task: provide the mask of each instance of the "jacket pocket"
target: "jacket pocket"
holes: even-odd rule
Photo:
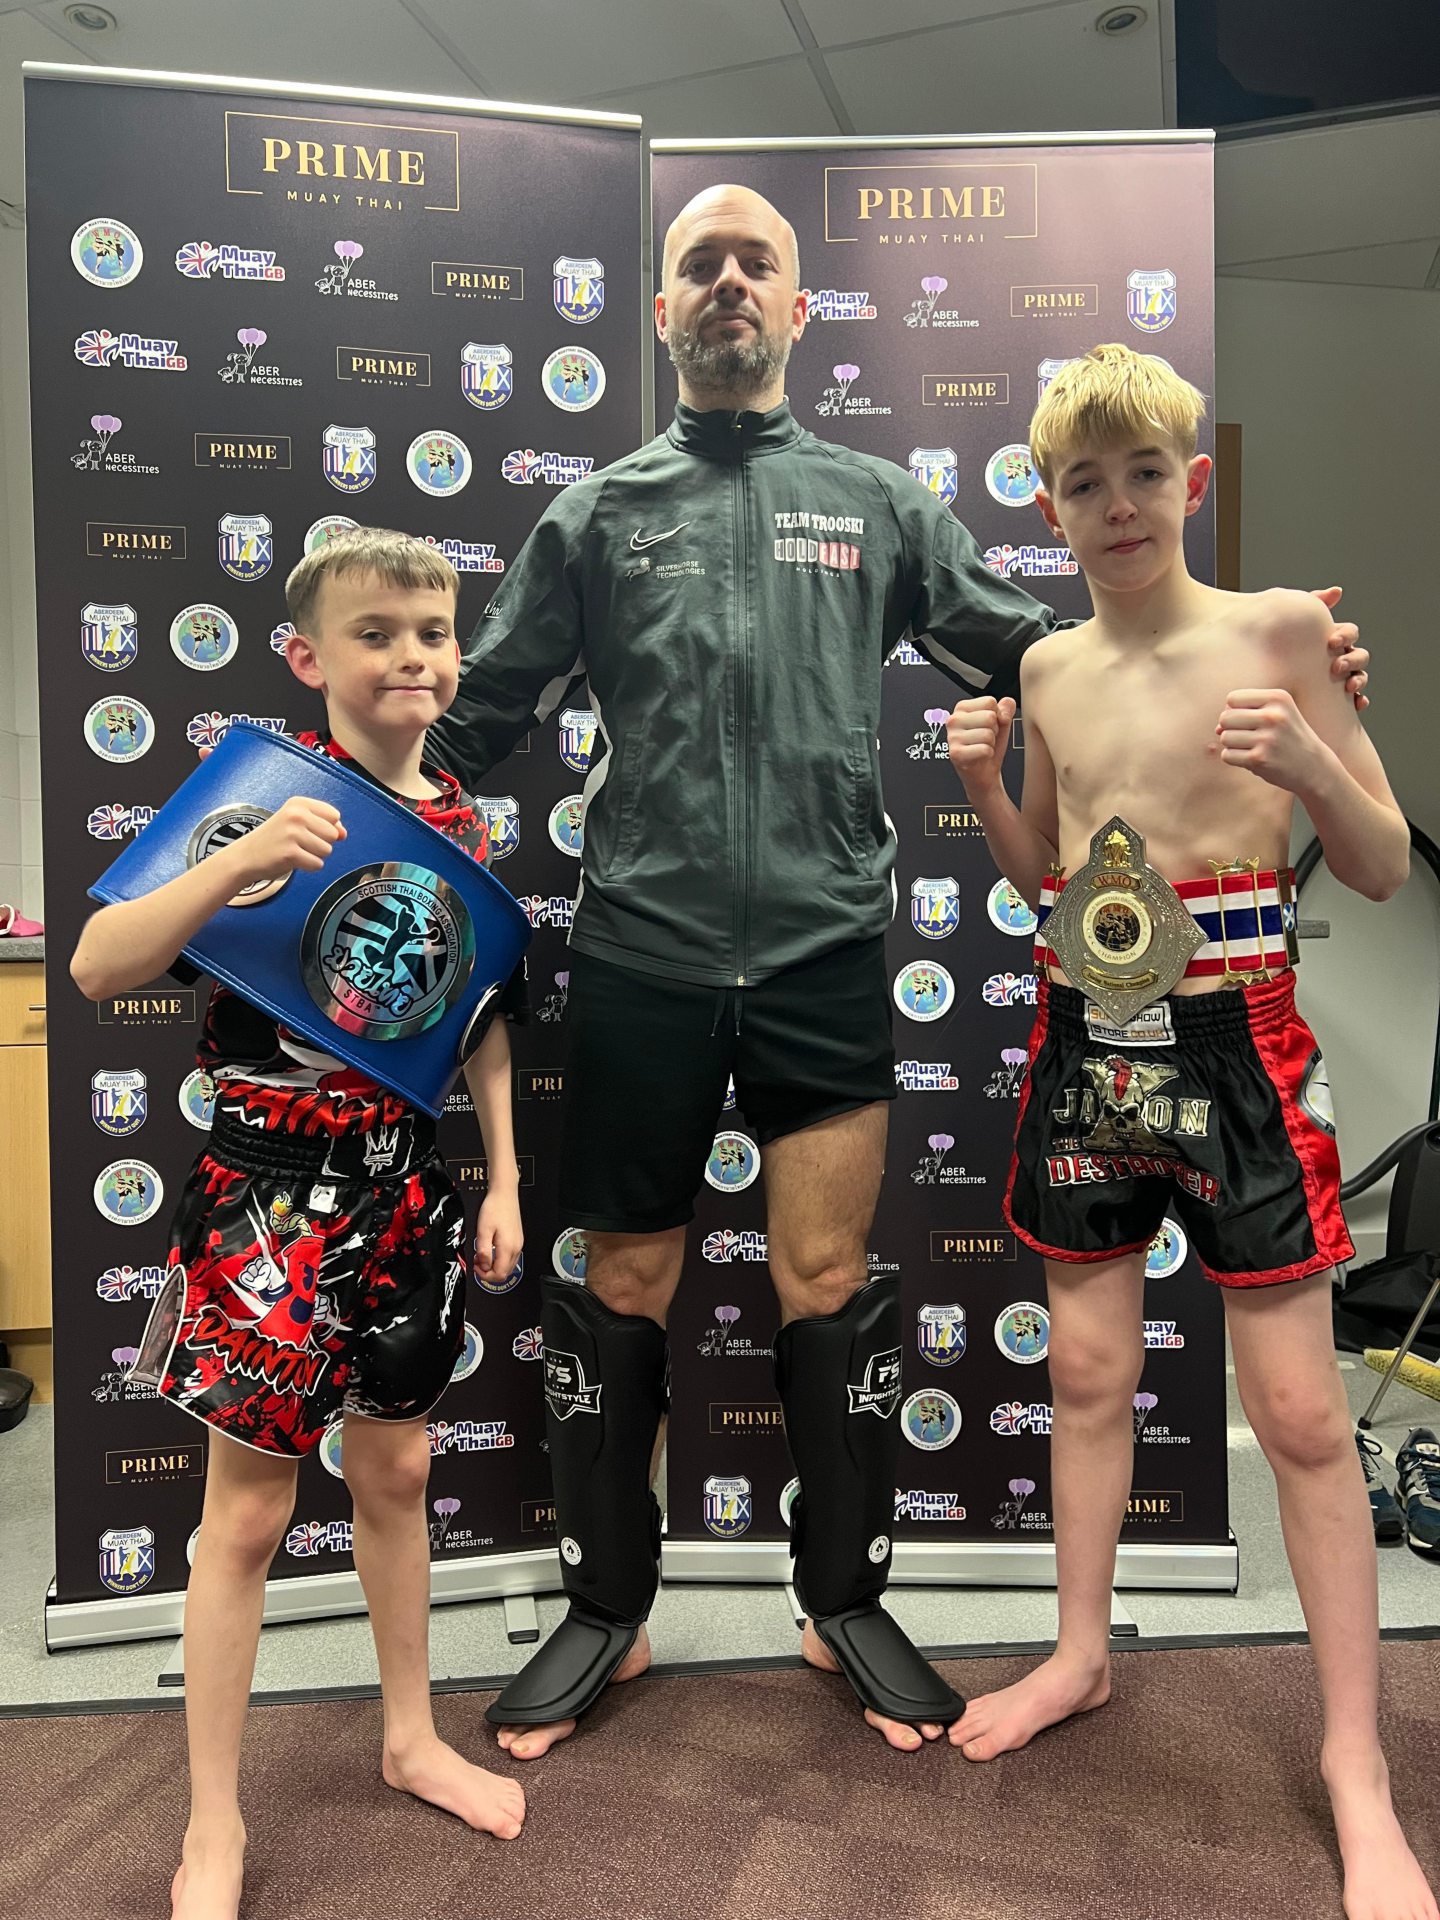
[[[606,877],[616,877],[634,862],[640,822],[641,799],[648,720],[626,734],[619,756],[618,785],[615,795],[615,829],[610,857],[605,867]]]
[[[851,790],[851,812],[850,837],[852,857],[858,871],[865,874],[870,872],[878,846],[884,838],[877,760],[878,752],[876,741],[867,727],[852,727],[846,730]]]

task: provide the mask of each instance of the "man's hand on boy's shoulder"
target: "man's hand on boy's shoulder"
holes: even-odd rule
[[[1363,713],[1370,704],[1367,694],[1369,652],[1359,644],[1359,631],[1354,622],[1330,622],[1327,641],[1331,675],[1342,682],[1346,691],[1353,698],[1357,711]],[[1313,590],[1306,598],[1319,601],[1327,611],[1332,611],[1342,596],[1343,588],[1337,586],[1321,590]]]

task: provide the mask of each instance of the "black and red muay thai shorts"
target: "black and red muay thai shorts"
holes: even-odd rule
[[[1059,1263],[1100,1262],[1147,1248],[1168,1214],[1180,1221],[1207,1276],[1229,1287],[1260,1286],[1303,1278],[1354,1257],[1340,1204],[1340,1167],[1324,1060],[1314,1036],[1295,1008],[1295,974],[1288,970],[1268,982],[1192,996],[1168,996],[1118,1030],[1078,990],[1042,980],[1005,1206],[1006,1218],[1025,1244]]]
[[[250,1448],[283,1456],[300,1457],[317,1447],[328,1422],[342,1411],[392,1421],[420,1418],[440,1399],[464,1345],[464,1205],[436,1151],[433,1122],[404,1103],[387,1098],[365,1131],[303,1133],[286,1127],[287,1103],[266,1087],[226,1081],[219,1092],[209,1144],[192,1169],[172,1226],[167,1280],[152,1310],[132,1375],[155,1386],[160,1396]]]

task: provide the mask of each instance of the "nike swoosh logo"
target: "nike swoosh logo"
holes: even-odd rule
[[[632,550],[639,552],[672,537],[689,526],[690,522],[684,522],[665,532],[642,538],[642,529],[637,529],[632,535],[629,543]]]

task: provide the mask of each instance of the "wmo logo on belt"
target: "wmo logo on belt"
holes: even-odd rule
[[[474,961],[475,935],[469,912],[460,896],[430,869],[404,861],[353,870],[333,884],[313,905],[301,936],[301,971],[312,997],[327,1017],[349,1033],[375,1040],[401,1039],[424,1031],[442,1019],[467,981]]]

